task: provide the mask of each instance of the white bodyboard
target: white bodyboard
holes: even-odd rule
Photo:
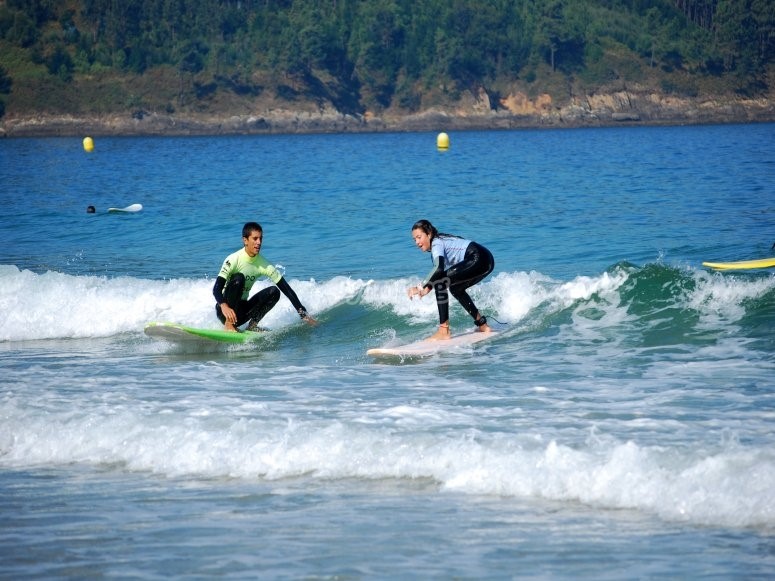
[[[432,355],[437,353],[471,345],[475,343],[493,338],[500,334],[496,331],[486,333],[475,331],[471,331],[455,335],[450,340],[422,340],[404,345],[392,347],[372,348],[367,351],[367,355],[374,357],[419,357]]]
[[[135,213],[141,211],[143,208],[142,204],[137,203],[129,205],[123,208],[108,208],[108,213]]]

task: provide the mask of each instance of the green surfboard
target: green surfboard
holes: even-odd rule
[[[262,332],[244,331],[232,332],[221,329],[201,328],[191,327],[169,322],[149,322],[144,329],[145,334],[151,337],[179,343],[196,342],[245,343],[256,339],[264,335]]]

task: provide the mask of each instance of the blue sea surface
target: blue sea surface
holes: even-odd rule
[[[0,578],[477,578],[770,578],[775,562],[775,269],[715,272],[701,264],[775,256],[775,125],[754,125],[451,132],[449,150],[436,149],[436,133],[188,137],[95,137],[95,151],[86,153],[79,138],[0,139]],[[438,322],[433,295],[409,301],[405,290],[428,274],[432,260],[412,243],[411,225],[420,218],[489,247],[496,259],[495,271],[470,294],[500,333],[490,340],[417,358],[373,359],[367,349],[402,344],[432,335]],[[263,321],[269,332],[251,345],[175,344],[147,337],[142,329],[153,320],[217,329],[212,288],[224,257],[241,247],[241,225],[255,219],[265,228],[262,254],[279,267],[319,325],[304,325],[284,297]],[[470,318],[455,301],[450,310],[453,332],[472,329]],[[137,202],[144,208],[138,213],[108,213]]]

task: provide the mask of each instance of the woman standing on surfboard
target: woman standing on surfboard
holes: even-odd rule
[[[449,292],[453,295],[469,314],[480,332],[490,332],[486,317],[482,316],[466,291],[470,287],[480,282],[494,270],[494,259],[490,251],[478,243],[453,235],[441,233],[427,220],[420,220],[412,226],[412,236],[417,246],[424,252],[432,252],[433,268],[421,285],[407,289],[410,300],[415,296],[423,297],[433,289],[435,291],[440,323],[438,331],[428,339],[435,340],[445,340],[451,337],[449,322]]]
[[[278,270],[259,254],[263,238],[263,229],[257,222],[249,222],[244,225],[242,232],[243,248],[229,255],[224,261],[213,288],[213,294],[216,300],[216,315],[223,324],[225,330],[236,331],[239,326],[250,320],[248,330],[257,330],[259,321],[278,303],[281,290],[285,294],[302,319],[309,324],[316,324],[315,320],[311,318],[293,290]],[[263,289],[249,298],[251,288],[259,277],[268,277],[276,286]]]

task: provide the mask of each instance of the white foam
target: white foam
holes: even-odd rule
[[[92,402],[45,414],[16,405],[11,395],[2,402],[5,429],[0,432],[0,465],[19,467],[77,463],[125,465],[129,470],[148,471],[169,477],[190,476],[273,480],[287,478],[353,479],[428,478],[437,481],[442,489],[466,493],[579,502],[599,508],[640,510],[673,521],[730,526],[775,526],[775,453],[770,449],[746,448],[733,440],[722,443],[717,449],[648,447],[607,438],[594,438],[584,446],[568,446],[552,440],[545,444],[540,437],[499,432],[492,434],[454,428],[462,418],[431,407],[396,406],[378,413],[382,421],[367,423],[279,416],[270,406],[254,407],[248,417],[230,414],[226,408],[211,408],[207,414],[192,401],[189,411],[163,404],[139,409]]]
[[[596,277],[581,276],[569,282],[558,281],[536,272],[502,272],[469,289],[469,293],[480,310],[491,313],[506,322],[513,323],[522,319],[538,306],[546,303],[552,312],[564,309],[581,299],[588,299],[595,294],[615,291],[628,277],[627,273],[621,271],[612,275],[605,273]],[[405,278],[391,281],[378,281],[362,295],[365,302],[377,308],[389,307],[397,315],[407,317],[416,322],[426,322],[437,317],[437,309],[433,292],[422,298],[408,299],[406,289],[418,282],[414,279]],[[462,312],[462,308],[452,299],[451,310]]]
[[[14,266],[0,266],[0,307],[6,315],[0,321],[0,341],[18,341],[39,339],[105,337],[128,332],[140,332],[148,321],[172,321],[199,327],[218,327],[212,293],[213,281],[208,279],[147,280],[128,277],[111,278],[94,276],[76,276],[55,272],[37,274],[27,270],[21,271]],[[337,277],[324,283],[293,280],[289,282],[310,312],[314,314],[351,298],[371,283],[342,277]],[[272,328],[290,325],[299,320],[289,301],[282,299],[263,321]],[[254,293],[268,285],[260,283],[254,286]]]
[[[125,277],[74,276],[55,272],[38,274],[11,266],[0,266],[0,307],[6,315],[0,321],[0,341],[13,341],[76,337],[107,337],[123,333],[139,333],[148,321],[175,321],[193,326],[215,328],[219,326],[214,314],[211,279],[150,280]],[[619,290],[632,274],[631,270],[618,269],[596,276],[579,276],[569,281],[558,281],[536,272],[502,272],[473,287],[470,292],[480,310],[502,321],[513,324],[535,315],[540,319],[578,304],[572,315],[574,334],[591,341],[604,337],[609,342],[614,331],[633,319],[627,306],[620,303]],[[410,301],[405,290],[417,280],[409,278],[371,281],[339,276],[326,281],[292,280],[291,285],[313,316],[343,303],[361,303],[370,309],[386,309],[414,323],[428,323],[436,320],[437,309],[433,294]],[[702,324],[712,326],[737,321],[745,312],[745,302],[771,291],[775,285],[775,277],[751,279],[716,275],[696,270],[697,284],[676,300],[676,306],[698,310]],[[283,298],[263,321],[268,328],[278,328],[298,323],[298,318],[289,302]],[[466,316],[457,301],[451,300],[452,316]],[[261,281],[254,288],[255,293],[270,283]],[[594,305],[584,304],[595,297]]]
[[[721,322],[736,322],[745,315],[745,301],[759,297],[775,289],[775,276],[756,278],[745,276],[731,276],[718,273],[710,273],[703,271],[696,271],[695,278],[697,282],[695,289],[688,294],[685,300],[687,306],[697,311],[701,316],[701,324],[715,326]]]

